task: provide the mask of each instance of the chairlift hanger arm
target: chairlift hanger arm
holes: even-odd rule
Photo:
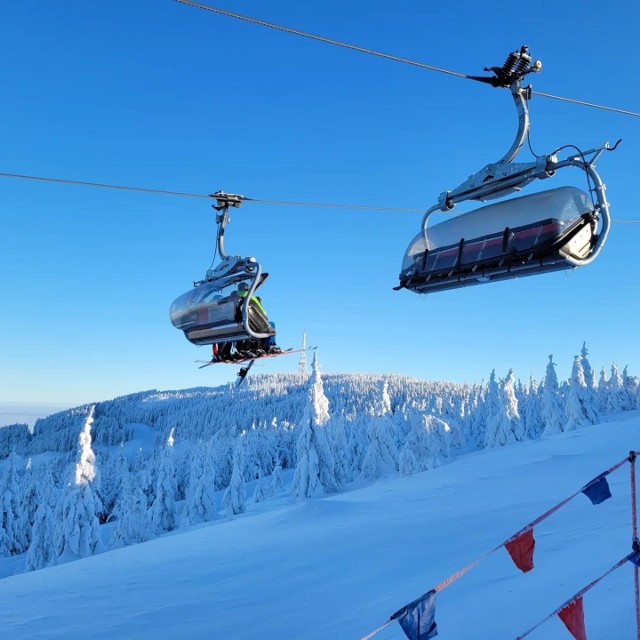
[[[220,190],[209,196],[216,199],[216,204],[211,206],[217,211],[216,222],[218,226],[217,237],[217,243],[218,249],[221,259],[225,260],[229,257],[225,251],[224,244],[224,234],[226,226],[230,220],[228,213],[229,207],[239,208],[245,198],[243,196],[235,194],[228,194]]]
[[[514,141],[509,149],[500,160],[485,166],[453,190],[442,192],[438,199],[438,206],[432,210],[450,211],[456,204],[468,200],[484,201],[501,197],[520,190],[535,179],[544,179],[552,176],[555,170],[567,164],[559,164],[556,155],[557,151],[547,155],[538,157],[535,161],[522,163],[513,162],[528,136],[530,126],[528,103],[532,92],[531,86],[523,87],[521,82],[527,74],[540,72],[542,65],[540,61],[532,62],[527,45],[523,45],[519,51],[510,53],[502,67],[484,68],[494,73],[494,77],[473,77],[496,87],[508,87],[512,94],[518,116],[518,127]],[[592,153],[597,153],[589,162],[591,166],[603,150],[614,150],[618,143],[611,147],[607,143],[601,147],[582,154],[583,157]]]
[[[532,62],[526,44],[518,51],[510,53],[502,67],[484,68],[495,73],[494,77],[475,77],[473,78],[490,84],[495,87],[510,88],[518,116],[518,127],[515,138],[510,148],[497,162],[489,164],[471,176],[454,190],[442,193],[439,198],[440,205],[450,209],[459,201],[471,199],[476,200],[486,200],[503,195],[506,188],[503,181],[518,182],[510,179],[516,174],[525,174],[533,168],[541,169],[540,162],[513,164],[512,162],[523,146],[529,132],[530,124],[528,104],[531,94],[531,86],[523,87],[522,82],[526,75],[539,72],[542,67],[541,61]]]

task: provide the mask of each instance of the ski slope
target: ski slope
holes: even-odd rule
[[[284,494],[269,501],[248,505],[247,514],[173,532],[153,541],[31,573],[14,575],[0,581],[0,627],[4,638],[32,640],[83,637],[98,639],[139,639],[178,638],[324,640],[328,638],[359,639],[386,621],[391,614],[459,569],[491,550],[538,516],[640,446],[640,411],[616,415],[615,420],[550,438],[460,456],[455,462],[415,476],[389,478],[335,495],[291,505]],[[613,498],[595,507],[581,494],[536,528],[535,570],[522,575],[502,548],[437,596],[436,619],[440,639],[512,639],[536,623],[631,551],[630,483],[628,463],[608,477]],[[583,598],[588,640],[636,638],[632,564],[626,563]],[[556,617],[528,636],[533,639],[570,640],[570,634]],[[375,636],[380,640],[406,637],[395,621]],[[15,558],[0,560],[0,570],[6,575],[10,562],[19,567]]]

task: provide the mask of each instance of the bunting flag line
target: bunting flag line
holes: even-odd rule
[[[521,529],[508,539],[439,583],[420,598],[410,603],[398,611],[379,627],[359,640],[369,640],[393,621],[397,619],[409,640],[427,640],[437,635],[437,626],[435,622],[435,594],[449,586],[499,549],[505,547],[516,567],[524,573],[531,571],[534,567],[533,557],[535,546],[534,527],[549,517],[582,492],[595,505],[600,504],[612,496],[606,476],[613,472],[628,462],[635,462],[635,452],[631,452],[634,456],[625,458],[594,478],[580,489],[555,505]],[[574,601],[603,578],[632,557],[628,556],[566,603],[516,640],[521,640],[548,619],[559,613],[564,608],[568,609],[564,614],[573,626],[570,629],[564,619],[565,624],[572,634],[574,627],[580,634],[580,624],[573,619],[578,615],[578,606],[582,612],[582,603],[570,609]],[[640,567],[640,553],[631,555],[638,558],[631,561]],[[577,640],[583,640],[581,635],[573,635]]]
[[[535,540],[533,534],[533,527],[524,531],[509,541],[504,545],[516,566],[524,573],[534,569],[533,556],[535,545]]]

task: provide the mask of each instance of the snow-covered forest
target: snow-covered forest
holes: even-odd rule
[[[182,391],[148,391],[65,411],[37,421],[32,432],[23,423],[0,428],[0,497],[2,501],[0,557],[15,556],[11,572],[31,571],[151,539],[169,531],[223,517],[233,518],[245,512],[248,502],[261,502],[288,494],[291,503],[364,485],[395,474],[407,475],[430,470],[464,453],[552,435],[602,421],[603,416],[640,408],[640,379],[613,365],[596,375],[584,344],[565,380],[550,355],[543,380],[518,380],[513,369],[500,375],[492,371],[487,383],[465,384],[421,381],[397,375],[322,375],[316,357],[308,372],[250,377],[242,387],[199,388]]]

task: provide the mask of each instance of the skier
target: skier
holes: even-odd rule
[[[240,341],[217,344],[213,344],[213,359],[218,361],[243,360],[257,358],[267,355],[281,353],[281,348],[277,346],[274,332],[274,335],[259,339],[252,338]],[[264,318],[275,331],[275,323],[268,320],[266,311],[259,296],[252,296],[249,302],[250,308],[257,309]],[[238,305],[238,313],[242,314],[242,299],[246,298],[249,292],[249,286],[245,281],[238,284],[236,293],[241,299]]]

